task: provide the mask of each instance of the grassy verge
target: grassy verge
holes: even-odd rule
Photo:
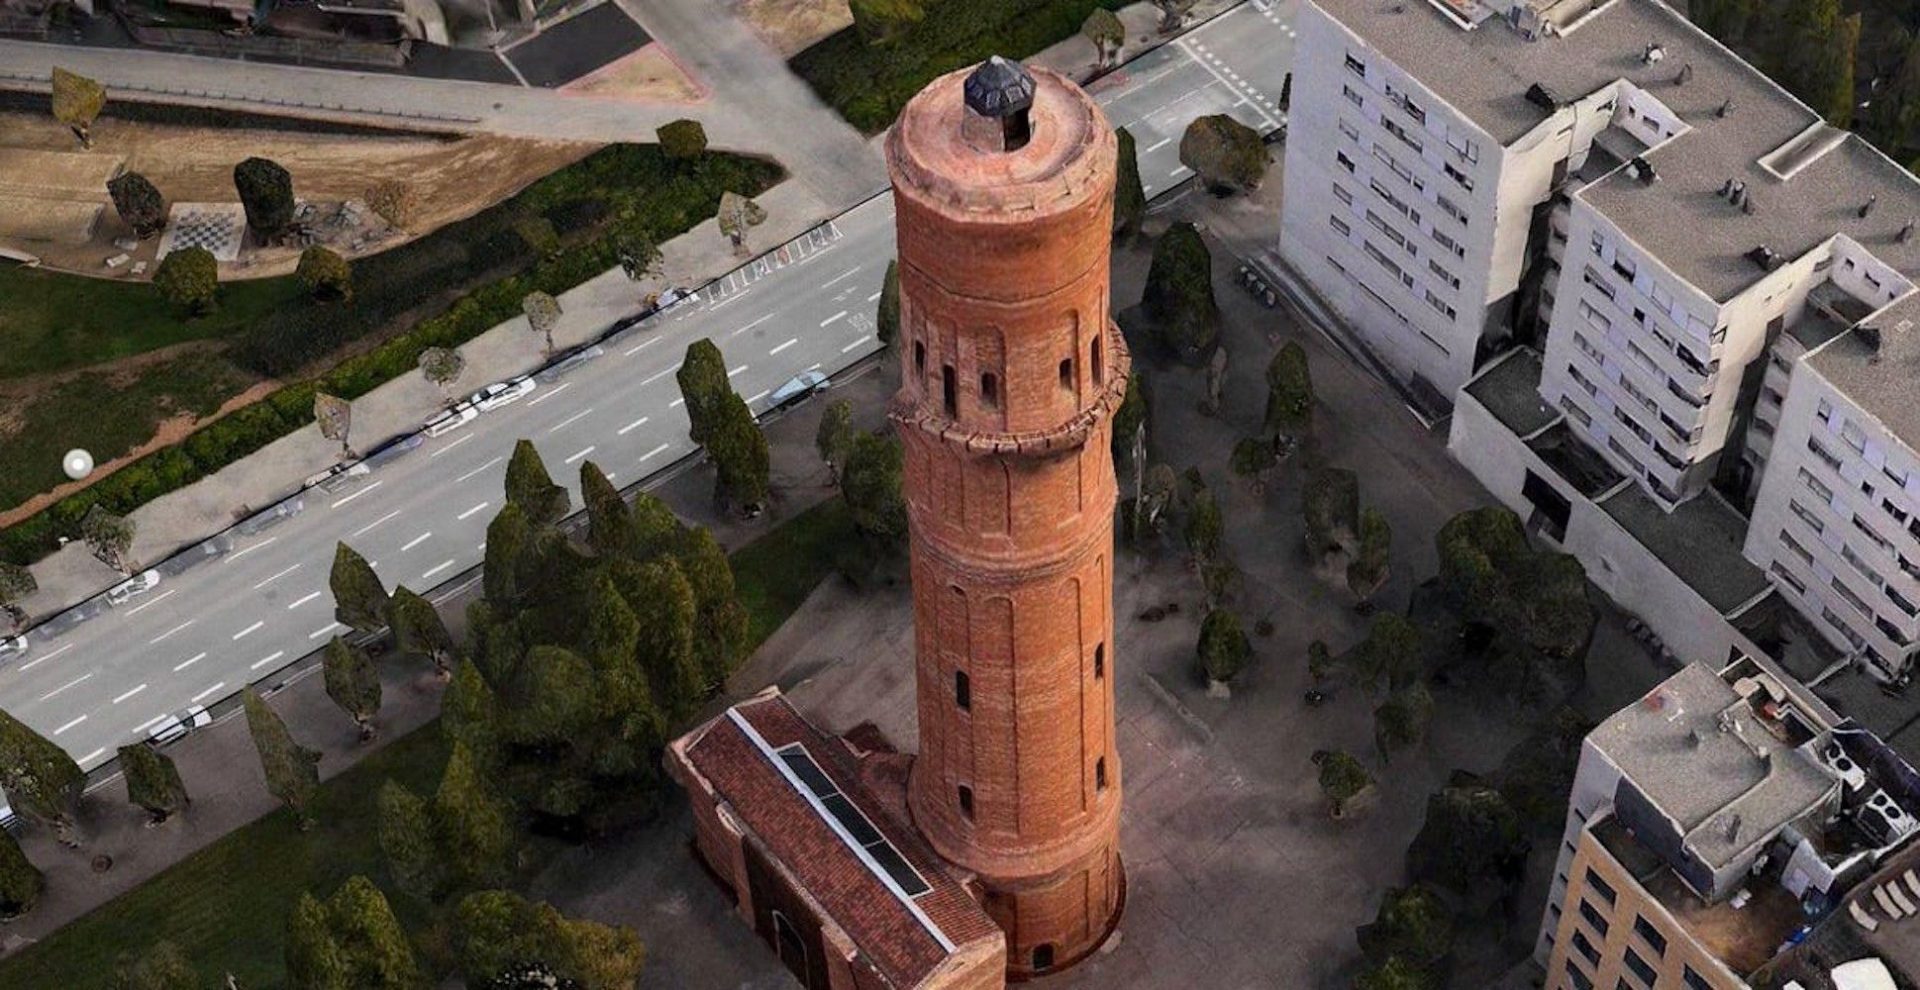
[[[655,145],[612,145],[541,180],[501,205],[394,250],[354,263],[355,297],[350,303],[316,304],[301,296],[265,311],[235,334],[229,356],[250,373],[288,380],[353,343],[383,332],[427,301],[440,300],[444,307],[390,339],[312,379],[295,381],[266,398],[197,431],[187,441],[157,451],[0,533],[0,560],[28,564],[57,548],[59,535],[75,537],[79,521],[95,503],[121,515],[219,470],[311,422],[315,390],[351,399],[415,370],[419,354],[428,347],[460,345],[519,313],[521,298],[534,288],[558,295],[617,264],[616,236],[631,231],[661,244],[711,217],[724,191],[756,195],[783,177],[778,164],[715,152],[690,160],[671,160]],[[153,434],[138,429],[153,413],[110,402],[72,428],[26,442],[23,430],[0,446],[0,505],[15,504],[62,481],[59,456],[43,457],[41,447],[85,446],[101,461],[120,456]],[[237,283],[223,288],[223,308],[232,304],[225,295],[242,290]],[[0,354],[8,351],[9,335],[0,332]],[[18,413],[30,423],[39,417],[29,408]]]
[[[109,362],[188,341],[227,337],[238,333],[271,310],[289,304],[301,292],[291,277],[236,282],[223,287],[221,308],[206,318],[187,320],[177,318],[150,283],[111,281],[0,263],[0,343],[0,380],[66,370]]]
[[[447,755],[437,720],[398,740],[321,786],[317,807],[318,827],[300,834],[284,812],[277,812],[241,828],[143,884],[0,963],[0,987],[108,990],[116,955],[166,939],[175,942],[198,967],[205,985],[211,986],[231,971],[248,990],[282,986],[285,917],[299,891],[330,892],[349,876],[363,873],[383,887],[408,930],[426,936],[432,909],[393,891],[376,841],[376,795],[383,782],[392,777],[420,794],[432,794]],[[845,506],[837,497],[792,519],[731,556],[740,598],[750,614],[750,648],[756,647],[791,615],[832,568],[830,549],[852,532]]]
[[[887,44],[872,44],[852,26],[825,38],[790,59],[789,66],[849,122],[869,135],[889,126],[905,103],[933,78],[997,54],[1011,58],[1025,58],[1075,34],[1094,8],[1120,9],[1129,0],[972,0],[967,3],[929,4],[927,18]]]

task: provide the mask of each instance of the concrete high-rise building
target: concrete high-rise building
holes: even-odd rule
[[[910,517],[919,754],[907,757],[865,731],[834,738],[811,725],[776,690],[736,706],[672,744],[669,767],[693,800],[697,847],[747,919],[809,988],[985,988],[1058,970],[1093,953],[1117,925],[1126,895],[1118,841],[1122,773],[1115,739],[1112,598],[1115,489],[1110,420],[1124,397],[1130,358],[1110,313],[1109,266],[1116,144],[1111,125],[1087,94],[1063,76],[997,59],[934,81],[901,112],[885,147],[896,196],[901,293],[901,387],[890,412],[905,449],[904,489]]]
[[[903,110],[886,145],[898,212],[902,328],[898,343],[903,385],[891,412],[906,449],[904,486],[910,512],[920,746],[908,792],[915,823],[936,851],[981,879],[985,908],[1007,934],[1010,969],[1017,973],[1042,972],[1077,959],[1098,945],[1117,920],[1124,888],[1117,848],[1121,774],[1114,738],[1111,604],[1116,486],[1110,450],[1110,417],[1124,393],[1129,358],[1109,311],[1109,267],[1116,142],[1103,113],[1083,91],[1063,78],[996,59],[965,80],[953,74],[933,83]]]

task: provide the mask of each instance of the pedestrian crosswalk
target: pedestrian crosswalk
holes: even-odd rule
[[[708,305],[715,304],[745,291],[755,282],[786,266],[805,264],[831,248],[843,235],[835,222],[830,220],[796,237],[772,252],[766,253],[707,286],[701,296]]]

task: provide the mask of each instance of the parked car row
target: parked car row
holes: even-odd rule
[[[430,420],[423,429],[428,437],[439,437],[463,427],[484,412],[490,412],[519,401],[539,387],[531,376],[523,375],[505,382],[494,383],[484,387]]]

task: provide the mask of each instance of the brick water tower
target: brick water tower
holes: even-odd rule
[[[1103,113],[1082,89],[1057,73],[995,58],[971,71],[948,74],[932,83],[903,110],[885,146],[897,204],[902,384],[890,414],[904,442],[915,606],[919,748],[907,785],[912,821],[934,849],[962,872],[1006,937],[1009,976],[1018,979],[1064,968],[1096,949],[1118,921],[1126,889],[1118,849],[1121,775],[1114,733],[1112,586],[1116,485],[1110,447],[1111,417],[1124,395],[1130,359],[1109,307],[1109,256],[1117,141]]]

